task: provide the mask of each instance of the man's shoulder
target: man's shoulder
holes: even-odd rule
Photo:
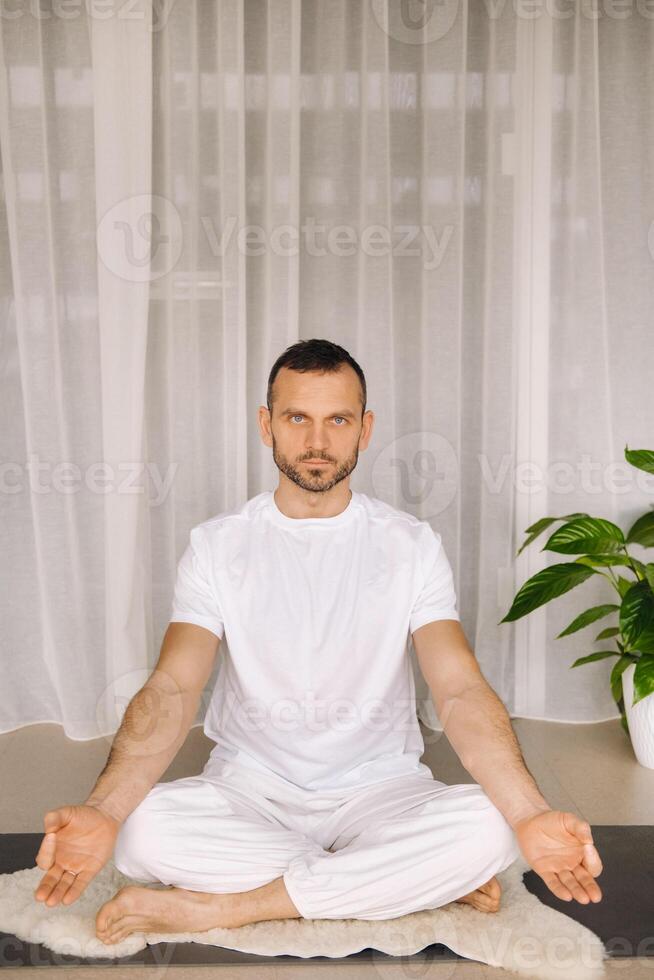
[[[191,530],[191,534],[211,536],[229,527],[239,527],[246,528],[261,507],[265,504],[270,492],[264,491],[245,502],[224,510],[195,525]]]
[[[425,522],[416,516],[393,505],[382,499],[362,493],[359,493],[360,504],[364,507],[370,521],[378,523],[381,528],[398,528],[403,530],[412,537],[420,534]]]

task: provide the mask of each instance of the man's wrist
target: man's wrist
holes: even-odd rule
[[[84,803],[85,806],[93,807],[114,821],[120,826],[126,818],[125,816],[117,811],[113,805],[105,800],[89,797]]]
[[[86,805],[95,807],[101,812],[122,824],[148,794],[152,787],[151,782],[130,775],[121,782],[117,777],[111,781],[104,779],[99,780],[92,788],[85,802]]]
[[[553,808],[545,802],[541,804],[530,804],[514,812],[506,819],[514,831],[522,821],[530,819],[543,813],[551,811]]]

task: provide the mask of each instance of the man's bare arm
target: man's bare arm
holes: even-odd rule
[[[504,816],[513,829],[522,818],[551,809],[526,766],[506,708],[483,676],[459,622],[451,619],[431,622],[419,628],[413,635],[413,643],[422,673],[428,685],[445,734],[466,769]]]
[[[135,694],[128,706],[112,744],[108,760],[86,801],[122,823],[143,799],[165,771],[183,744],[195,718],[202,691],[211,673],[220,639],[208,629],[187,623],[170,623],[164,637],[158,662],[142,689]]]

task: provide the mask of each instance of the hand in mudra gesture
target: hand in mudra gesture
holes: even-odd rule
[[[587,822],[571,812],[554,810],[548,810],[519,821],[514,828],[517,840],[524,857],[558,898],[569,902],[573,898],[585,905],[590,901],[600,902],[602,893],[594,879],[602,872],[603,867],[598,853],[594,845],[590,826]]]
[[[111,857],[120,825],[118,821],[94,806],[83,804],[79,805],[65,805],[47,812],[44,817],[45,834],[36,858],[36,865],[47,872],[34,893],[34,897],[49,906],[55,906],[59,901],[68,906],[79,897],[89,883]]]

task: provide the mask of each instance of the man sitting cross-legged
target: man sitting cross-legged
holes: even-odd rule
[[[586,821],[548,806],[525,765],[506,710],[484,677],[461,629],[451,569],[439,536],[427,522],[349,487],[349,476],[372,437],[373,412],[366,411],[365,378],[345,349],[324,340],[300,341],[279,357],[269,377],[268,406],[259,410],[260,431],[280,473],[279,486],[195,526],[178,565],[171,619],[154,672],[129,704],[105,767],[85,804],[63,806],[46,813],[37,864],[46,872],[34,896],[50,905],[73,902],[113,854],[117,869],[140,883],[123,888],[97,911],[96,932],[105,943],[115,943],[133,932],[193,932],[283,918],[386,919],[459,901],[489,913],[500,907],[498,874],[522,854],[558,898],[599,902],[601,862]],[[450,785],[440,782],[420,760],[425,747],[415,711],[415,686],[408,646],[410,638],[447,737],[475,783]],[[224,637],[227,644],[203,727],[215,744],[201,775],[157,783],[186,738]]]

